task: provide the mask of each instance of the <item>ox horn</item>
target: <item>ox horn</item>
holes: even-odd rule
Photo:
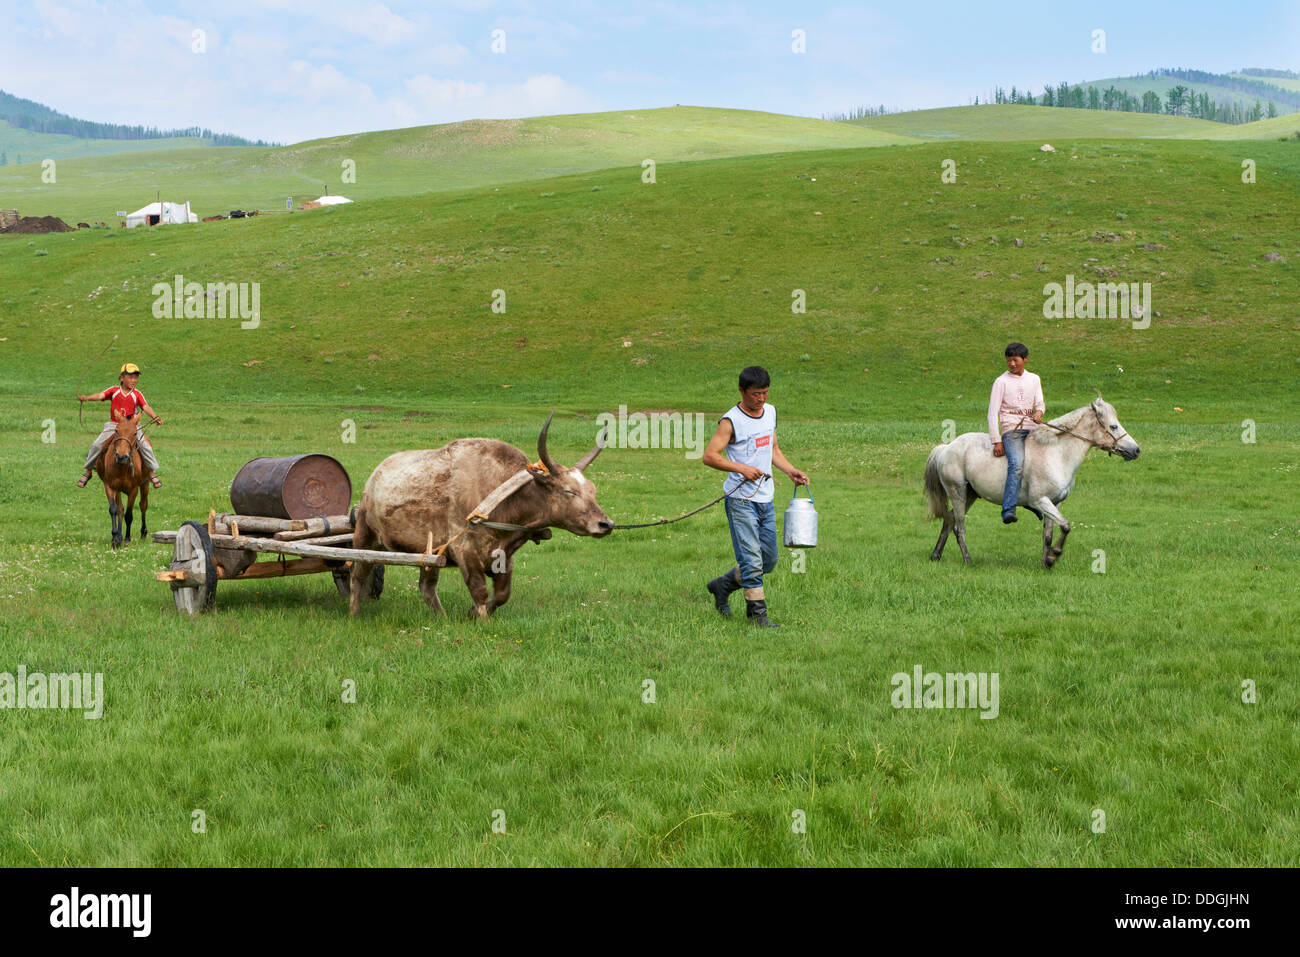
[[[550,425],[554,415],[554,411],[551,412],[539,435],[538,444],[539,459],[548,472],[554,475],[558,473],[558,469],[550,457],[547,446],[547,436]]]
[[[577,463],[573,467],[575,471],[582,472],[590,465],[605,446],[607,441],[608,431],[608,424],[598,435],[595,447]]]

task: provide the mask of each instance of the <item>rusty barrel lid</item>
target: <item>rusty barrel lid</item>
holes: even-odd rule
[[[230,497],[234,512],[238,514],[290,519],[298,519],[347,513],[351,505],[352,490],[350,478],[345,468],[333,457],[319,453],[309,453],[285,458],[254,458],[242,467],[231,484]]]

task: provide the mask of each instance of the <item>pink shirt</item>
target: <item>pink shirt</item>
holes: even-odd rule
[[[1046,412],[1040,379],[1036,374],[1026,371],[1017,377],[1008,370],[995,380],[991,392],[988,413],[989,434],[994,442],[1001,442],[1001,436],[1010,430],[1020,428],[1033,430],[1037,425],[1032,421],[1033,411]]]

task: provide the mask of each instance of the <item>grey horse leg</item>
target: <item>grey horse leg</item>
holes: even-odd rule
[[[1046,568],[1052,568],[1062,553],[1066,538],[1070,530],[1070,523],[1049,499],[1042,497],[1035,504],[1045,517],[1045,536],[1046,542],[1043,563]],[[1061,532],[1059,542],[1055,547],[1051,546],[1046,529],[1050,522],[1055,522],[1060,528]]]
[[[954,530],[965,564],[971,564],[971,558],[965,539],[965,519],[970,500],[964,488],[960,496],[952,496],[952,509],[954,517]]]
[[[946,542],[953,525],[953,519],[951,510],[943,516],[942,526],[937,543],[930,557],[931,561],[936,561],[941,558]]]

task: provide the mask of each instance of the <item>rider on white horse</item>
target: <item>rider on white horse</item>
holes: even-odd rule
[[[1029,349],[1021,342],[1012,342],[1005,349],[1007,369],[993,384],[988,411],[989,432],[995,457],[1007,456],[1007,473],[1002,502],[1002,520],[1005,525],[1017,522],[1016,509],[1023,472],[1025,440],[1042,420],[1045,410],[1041,380],[1036,374],[1024,371]]]

